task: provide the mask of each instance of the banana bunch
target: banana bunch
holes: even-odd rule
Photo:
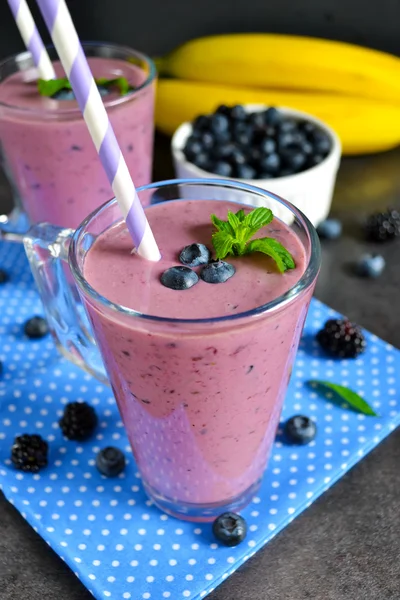
[[[161,74],[173,77],[159,80],[156,111],[156,124],[161,131],[170,134],[183,122],[213,111],[220,104],[262,104],[289,107],[313,114],[334,128],[342,140],[344,154],[362,154],[380,151],[395,147],[400,143],[400,58],[370,49],[333,41],[293,36],[269,34],[233,34],[202,38],[188,42],[157,62]]]

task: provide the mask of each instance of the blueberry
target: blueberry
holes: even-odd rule
[[[232,167],[228,162],[220,160],[215,163],[211,168],[212,172],[223,177],[230,177],[232,174]]]
[[[312,441],[316,436],[317,428],[314,422],[308,416],[296,415],[287,420],[284,426],[284,433],[289,441],[296,444],[303,445]]]
[[[277,151],[276,150],[277,145],[275,140],[268,138],[264,138],[260,144],[259,147],[261,151],[265,154],[271,154]]]
[[[299,171],[305,166],[306,162],[306,157],[304,153],[300,150],[295,147],[288,147],[281,150],[281,156],[283,163],[294,171]]]
[[[46,320],[39,316],[35,316],[25,322],[24,327],[24,332],[27,337],[31,339],[39,339],[43,337],[48,334],[49,328]]]
[[[220,105],[216,110],[215,112],[218,114],[221,114],[228,117],[229,118],[231,113],[231,109],[228,106],[224,105]]]
[[[313,143],[314,147],[315,153],[324,155],[325,156],[330,152],[331,148],[331,143],[330,139],[324,132],[320,131],[316,131],[313,135],[310,141]]]
[[[190,136],[186,142],[183,152],[187,160],[192,161],[198,154],[202,152],[203,149],[201,144],[200,141],[195,138],[191,136]]]
[[[217,134],[216,132],[214,135],[215,143],[221,145],[230,142],[232,139],[232,135],[230,130],[228,130]]]
[[[251,113],[248,117],[247,122],[256,128],[263,128],[265,125],[265,118],[263,112],[254,112],[256,113]]]
[[[241,132],[243,133],[234,133],[234,140],[241,146],[245,148],[246,148],[252,143],[253,135],[253,131],[249,128],[246,129],[248,130]]]
[[[250,163],[256,168],[257,168],[261,159],[262,155],[262,154],[259,148],[256,148],[252,147],[247,150],[246,155],[249,163]]]
[[[210,126],[210,116],[200,115],[194,121],[192,125],[193,129],[197,131],[201,131],[202,132],[208,130]]]
[[[239,105],[236,105],[231,108],[230,115],[232,120],[237,121],[245,121],[247,117],[247,114],[243,106]]]
[[[8,281],[9,280],[9,276],[7,272],[1,269],[0,270],[0,284],[2,284]]]
[[[237,165],[236,170],[236,177],[240,178],[241,179],[251,180],[256,178],[257,174],[256,169],[250,165],[246,164],[241,164],[243,165]]]
[[[311,168],[319,164],[325,160],[325,158],[323,155],[319,154],[311,154],[313,155],[309,156],[307,163],[307,167],[310,168]]]
[[[236,136],[241,135],[239,134],[245,133],[249,131],[249,127],[247,123],[244,121],[236,121],[238,122],[233,122],[232,127],[233,138],[236,139]]]
[[[124,469],[126,465],[125,457],[121,450],[117,448],[113,447],[106,447],[98,452],[96,456],[96,466],[100,473],[108,477],[114,477],[120,474]]]
[[[277,128],[271,125],[268,125],[264,130],[265,136],[269,138],[276,139],[278,131]]]
[[[279,124],[282,120],[282,116],[276,108],[272,107],[264,111],[263,116],[264,114],[264,120],[267,125],[275,126]]]
[[[166,287],[175,290],[185,290],[190,288],[194,286],[199,280],[197,274],[188,267],[180,266],[175,266],[170,268],[163,272],[160,279],[162,284]]]
[[[298,122],[293,119],[289,118],[285,118],[285,119],[281,121],[279,128],[282,133],[286,133],[295,131],[298,127],[297,123]]]
[[[305,133],[307,137],[310,136],[314,135],[314,134],[317,130],[317,126],[312,123],[308,121],[302,121],[297,125],[299,125],[299,129]]]
[[[213,158],[217,160],[224,159],[228,159],[235,152],[236,148],[236,147],[233,143],[229,142],[227,143],[219,144],[215,146],[213,148],[211,153]]]
[[[337,219],[330,218],[325,220],[318,225],[317,230],[318,234],[321,238],[328,239],[332,240],[337,239],[341,236],[342,232],[342,226],[341,222]]]
[[[380,276],[383,271],[385,267],[385,260],[382,255],[376,254],[364,254],[356,264],[355,266],[355,270],[357,274],[365,277],[372,278],[376,278]]]
[[[189,267],[196,267],[203,264],[207,264],[211,258],[211,254],[208,248],[204,244],[196,243],[192,244],[184,247],[181,252],[179,256],[180,262],[185,265]]]
[[[226,546],[232,547],[237,545],[245,539],[247,532],[247,524],[243,517],[233,512],[226,512],[217,517],[213,523],[212,530],[215,537]]]
[[[280,150],[296,143],[295,141],[294,132],[279,132],[277,139]]]
[[[203,169],[204,170],[209,170],[210,162],[210,160],[208,156],[203,152],[198,153],[200,154],[195,155],[191,162],[199,168]]]
[[[260,170],[264,173],[270,174],[271,175],[275,175],[279,170],[281,162],[280,156],[276,152],[268,155],[261,158],[260,163]]]
[[[246,156],[240,149],[236,148],[235,148],[230,157],[230,161],[232,165],[244,165],[246,162]]]
[[[300,144],[300,149],[307,157],[311,157],[311,156],[313,153],[313,147],[311,143],[305,140]]]
[[[219,261],[212,262],[205,266],[202,270],[200,276],[206,283],[216,284],[225,282],[234,275],[236,270],[233,265],[224,261],[218,260]]]
[[[75,100],[75,95],[73,91],[73,90],[62,89],[54,94],[52,97],[54,99],[63,101],[66,100]]]
[[[210,130],[217,135],[223,133],[227,132],[229,129],[229,121],[228,117],[222,114],[215,114],[211,116],[210,125]]]
[[[211,132],[200,132],[200,137],[199,139],[204,149],[207,150],[211,149],[214,146],[215,142],[214,137]]]
[[[110,94],[111,90],[107,87],[103,85],[98,85],[98,90],[102,98]]]

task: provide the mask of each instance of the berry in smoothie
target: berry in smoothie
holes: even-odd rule
[[[163,286],[175,290],[185,290],[189,289],[195,285],[199,280],[197,274],[188,267],[179,266],[171,267],[162,273],[160,280]]]
[[[201,265],[206,264],[210,261],[211,255],[210,250],[203,244],[194,243],[189,245],[182,249],[179,256],[181,263],[189,267],[196,267]]]

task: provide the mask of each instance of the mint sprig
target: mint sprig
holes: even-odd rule
[[[307,382],[315,391],[324,392],[328,391],[334,393],[334,395],[343,401],[354,410],[368,416],[379,416],[368,403],[358,394],[349,388],[326,381],[315,380],[311,380]]]
[[[38,79],[38,90],[40,95],[48,97],[52,97],[59,92],[65,90],[72,90],[72,86],[67,78],[60,78],[49,80]],[[115,88],[119,91],[121,96],[128,94],[129,92],[133,90],[125,76],[112,79],[102,78],[95,78],[96,85],[108,88]]]
[[[61,78],[48,80],[39,79],[37,83],[38,87],[39,94],[43,96],[51,97],[63,90],[71,90],[72,86],[67,78]]]
[[[215,215],[211,215],[211,220],[217,231],[212,236],[212,241],[217,259],[222,259],[229,255],[240,256],[257,252],[261,252],[269,256],[275,261],[279,271],[282,273],[288,269],[295,269],[295,263],[293,257],[285,247],[275,239],[267,237],[254,239],[252,241],[253,236],[263,227],[269,224],[273,219],[273,214],[271,210],[263,207],[259,207],[246,214],[242,208],[235,213],[228,210],[227,221],[223,221]]]

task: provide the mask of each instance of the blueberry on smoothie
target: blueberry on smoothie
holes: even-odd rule
[[[208,263],[211,257],[211,254],[208,248],[204,244],[194,243],[184,247],[181,252],[179,256],[181,263],[189,267],[196,267]]]
[[[245,519],[238,514],[231,512],[226,512],[217,517],[213,523],[212,528],[215,537],[222,543],[227,546],[232,547],[237,545],[245,539],[247,532],[247,525]]]
[[[206,265],[202,270],[200,276],[206,283],[210,283],[214,284],[226,282],[230,278],[234,275],[236,270],[234,266],[224,261],[219,260]]]
[[[52,96],[53,99],[61,101],[68,100],[75,100],[75,95],[73,91],[74,90],[62,89],[61,89]]]
[[[199,280],[197,274],[189,268],[184,266],[175,266],[170,268],[163,272],[160,279],[162,284],[166,287],[175,290],[182,290],[189,289],[195,285]]]

